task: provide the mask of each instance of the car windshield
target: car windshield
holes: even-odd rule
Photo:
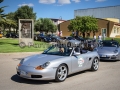
[[[102,44],[103,47],[118,47],[119,46],[117,42],[113,41],[103,41]]]
[[[43,52],[43,54],[55,55],[64,56],[70,56],[71,52],[72,52],[72,48],[64,47],[50,46],[48,49]]]

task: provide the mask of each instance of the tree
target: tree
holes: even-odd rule
[[[81,32],[83,36],[84,38],[86,33],[95,32],[98,30],[97,19],[92,16],[81,16],[83,17],[77,16],[74,20],[73,18],[70,22],[70,26],[69,24],[68,28],[70,31],[74,31]]]
[[[16,21],[17,24],[18,22],[18,20],[21,19],[33,19],[35,22],[36,18],[36,13],[33,12],[33,8],[26,5],[27,6],[21,6],[21,7],[16,10],[18,11],[15,11],[15,15],[14,18]],[[18,28],[18,23],[17,26],[16,31]]]
[[[18,21],[20,19],[32,19],[36,20],[36,13],[33,12],[33,8],[26,5],[27,6],[21,6],[20,9],[19,7],[15,13],[15,17],[14,18]]]
[[[57,26],[52,23],[48,26],[49,29],[49,33],[50,31],[53,35],[54,32],[56,32],[57,28]]]
[[[11,12],[7,14],[6,19],[15,20],[15,12]]]
[[[3,18],[4,19],[5,16],[6,18],[6,14],[2,13],[4,12],[4,8],[7,6],[2,6],[4,7],[0,7],[0,22]],[[0,0],[0,4],[1,3],[5,0]]]
[[[17,26],[16,22],[14,20],[6,19],[7,20],[2,19],[0,23],[0,26],[3,27],[3,35],[5,30],[5,29],[9,29],[9,32],[11,32],[11,28],[15,29]]]
[[[8,28],[9,26],[9,30],[11,33],[11,29],[10,31],[11,27],[12,29],[16,29],[17,27],[17,23],[18,23],[15,19],[15,12],[11,12],[7,14],[6,18],[8,23],[7,24]]]
[[[43,31],[47,33],[50,32],[52,33],[56,31],[57,30],[57,26],[53,24],[52,20],[48,18],[38,18],[40,19],[36,20],[35,25],[35,30],[38,31]]]
[[[35,21],[35,23],[34,27],[35,31],[42,31],[41,28],[41,23],[42,25],[41,20],[41,18],[39,18],[39,19]]]

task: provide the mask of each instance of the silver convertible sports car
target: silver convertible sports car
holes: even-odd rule
[[[16,69],[17,71],[17,75],[23,78],[37,80],[55,80],[59,82],[60,82],[64,81],[67,77],[69,75],[73,73],[79,72],[84,70],[91,69],[93,71],[97,71],[99,67],[99,56],[97,52],[95,51],[87,51],[86,49],[86,53],[83,49],[83,51],[78,47],[61,47],[53,45],[54,46],[51,46],[41,54],[39,54],[27,57],[22,59],[19,64],[18,64]]]
[[[97,51],[99,55],[101,60],[120,60],[120,50],[119,43],[117,41],[113,40],[105,40],[101,42],[100,46],[96,48]]]

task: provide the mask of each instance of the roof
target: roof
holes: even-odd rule
[[[120,23],[114,23],[114,25],[120,26]]]
[[[51,20],[56,21],[67,21],[65,20],[59,19],[51,18],[50,17]]]
[[[114,7],[120,7],[120,5],[114,5],[116,6],[111,6],[101,7],[91,8],[81,9],[77,9],[73,11],[82,10],[93,9],[103,8]]]

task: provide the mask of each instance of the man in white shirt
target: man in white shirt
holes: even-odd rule
[[[97,41],[96,40],[96,35],[94,33],[93,40]]]
[[[102,37],[100,33],[98,37],[98,42],[102,41]]]

